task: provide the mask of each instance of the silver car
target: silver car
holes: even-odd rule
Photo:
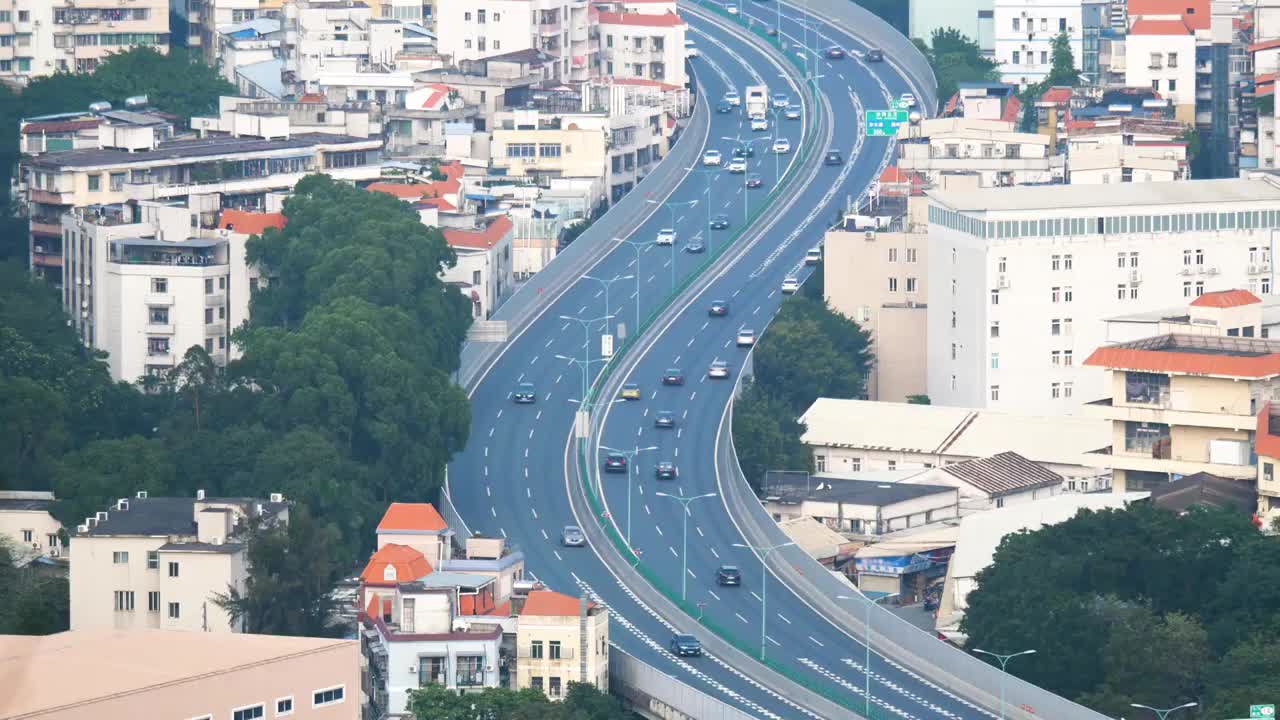
[[[585,537],[580,528],[573,526],[566,526],[562,531],[561,540],[561,544],[566,547],[585,547]]]

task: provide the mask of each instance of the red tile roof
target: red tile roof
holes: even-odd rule
[[[579,615],[579,599],[571,596],[548,590],[534,590],[529,592],[527,599],[520,614],[532,616],[549,616],[554,617],[575,616]],[[588,608],[593,607],[594,603],[588,602]]]
[[[605,80],[610,83],[617,85],[623,85],[653,87],[657,87],[666,90],[679,90],[679,86],[648,78],[632,77],[625,77],[609,76]]]
[[[428,207],[433,207],[439,210],[446,211],[453,211],[457,209],[453,204],[442,198],[424,198],[414,203],[414,206],[419,208]]]
[[[1261,299],[1247,290],[1239,289],[1232,290],[1207,292],[1194,300],[1190,305],[1198,307],[1211,307],[1226,308],[1261,303]]]
[[[240,234],[259,235],[268,228],[282,229],[287,221],[283,213],[260,213],[248,212],[232,209],[226,209],[221,212],[218,222],[218,228],[230,230]]]
[[[1266,401],[1263,405],[1257,417],[1257,423],[1255,435],[1255,450],[1256,454],[1280,459],[1280,436],[1273,435],[1270,430],[1271,401]]]
[[[448,529],[447,523],[433,505],[429,503],[391,503],[377,527],[377,531],[402,531],[406,530],[429,531],[443,531]]]
[[[22,134],[73,132],[79,130],[93,128],[99,126],[99,120],[94,119],[86,120],[56,121],[39,121],[27,123],[21,130]]]
[[[1018,97],[1010,96],[1005,106],[1000,119],[1006,122],[1018,122],[1021,116],[1022,106],[1021,100]]]
[[[1182,20],[1163,20],[1139,18],[1133,24],[1129,31],[1129,35],[1148,35],[1185,36],[1193,33]]]
[[[406,545],[387,544],[377,550],[372,556],[361,574],[362,581],[367,584],[380,585],[396,584],[402,582],[410,582],[421,578],[432,572],[433,568],[422,553]],[[388,565],[395,569],[394,580],[387,580],[385,572]]]
[[[1128,0],[1127,5],[1128,14],[1130,18],[1142,16],[1167,15],[1174,15],[1181,16],[1186,25],[1192,30],[1209,30],[1211,18],[1210,7],[1210,0]]]
[[[1085,366],[1162,373],[1169,373],[1250,379],[1261,379],[1280,375],[1280,352],[1261,355],[1226,355],[1219,353],[1197,353],[1193,349],[1185,348],[1175,351],[1138,349],[1122,346],[1098,347],[1085,362]]]
[[[477,249],[490,249],[499,241],[513,228],[513,224],[508,216],[502,215],[490,222],[485,228],[478,230],[468,230],[442,229],[443,235],[450,246]]]
[[[599,24],[608,24],[647,27],[675,27],[684,25],[684,21],[677,15],[673,13],[654,14],[636,13],[619,13],[600,11],[599,16]]]
[[[960,98],[960,94],[956,91],[948,100],[944,108],[944,114],[952,113],[958,105]]]
[[[1068,87],[1055,86],[1048,89],[1040,96],[1039,102],[1057,104],[1061,104],[1069,102],[1072,96],[1072,88]]]
[[[383,182],[375,182],[365,188],[370,191],[384,192],[405,200],[417,200],[427,198],[436,198],[448,194],[455,194],[461,189],[461,178],[466,170],[458,160],[446,165],[441,165],[438,169],[446,176],[444,180],[435,181],[428,183],[413,182],[409,183]]]
[[[443,100],[445,100],[453,89],[447,85],[436,83],[425,86],[432,90],[431,94],[422,102],[419,108],[410,108],[413,109],[421,109],[432,110],[436,109]]]
[[[1248,52],[1257,52],[1280,47],[1280,39],[1271,39],[1252,44],[1248,46]]]
[[[306,103],[326,103],[326,98],[323,94],[317,93],[306,93],[299,97],[299,102]]]

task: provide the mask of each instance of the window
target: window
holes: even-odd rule
[[[176,602],[170,602],[168,605],[168,617],[174,619],[180,619],[180,603]]]
[[[1061,255],[1053,255],[1051,258],[1051,271],[1057,271],[1061,269]]]
[[[153,570],[158,569],[158,551],[147,551],[147,569]]]
[[[1184,281],[1182,284],[1184,297],[1190,297],[1192,293],[1192,283],[1189,281]]]
[[[134,608],[134,592],[118,590],[114,592],[114,611],[132,611]]]
[[[204,348],[207,353],[213,353],[213,342],[212,338],[206,338],[204,341]]]
[[[1000,497],[995,499],[995,504],[996,508],[1004,508],[1004,498]]]
[[[1183,250],[1183,259],[1184,265],[1192,265],[1192,250]]]
[[[1067,23],[1066,18],[1059,18],[1058,23],[1058,28],[1061,33],[1067,31]]]
[[[1012,51],[1012,60],[1011,64],[1016,65],[1020,63],[1020,51]]]
[[[1195,249],[1195,264],[1200,265],[1204,265],[1204,253],[1203,249]]]
[[[887,460],[887,469],[892,471],[897,469],[896,460]]]
[[[168,577],[179,577],[179,562],[168,562]]]
[[[23,543],[31,543],[33,538],[34,531],[30,529],[22,529]]]
[[[993,321],[990,326],[990,338],[1000,338],[1000,327],[998,321]]]
[[[1063,382],[1063,398],[1071,398],[1073,393],[1073,382]]]
[[[1198,297],[1202,296],[1204,292],[1204,281],[1196,281],[1194,288],[1194,296]]]
[[[549,697],[556,698],[560,697],[561,693],[561,678],[557,676],[553,676],[549,678]]]
[[[214,321],[213,308],[205,308],[205,324],[212,324]]]
[[[952,374],[950,378],[950,390],[956,390],[958,385],[957,380],[957,375]]]
[[[1126,253],[1122,252],[1117,252],[1117,268],[1124,268],[1126,261]]]
[[[264,717],[265,707],[262,703],[257,705],[249,706],[233,710],[232,715],[232,720],[255,720]]]
[[[100,184],[101,176],[95,173],[87,175],[88,181],[88,190],[91,192],[96,192],[100,191]]]
[[[913,277],[907,277],[906,280],[906,293],[913,293],[917,292],[917,279]]]
[[[1073,270],[1073,258],[1071,254],[1065,254],[1063,257],[1063,270]]]
[[[896,277],[889,277],[888,280],[888,288],[889,292],[896,292],[897,290],[898,282]]]
[[[543,641],[531,641],[530,657],[534,659],[539,659],[543,658]]]
[[[1138,299],[1139,290],[1139,286],[1136,284],[1131,284],[1129,287],[1129,299],[1134,300]]]
[[[1177,88],[1176,83],[1177,83],[1176,79],[1167,79],[1167,89],[1171,92],[1175,92]]]
[[[917,248],[908,248],[905,250],[906,254],[906,262],[911,263],[917,263]]]
[[[1040,64],[1048,64],[1048,55],[1047,51],[1042,50],[1040,53]]]
[[[1060,303],[1062,295],[1062,291],[1061,287],[1056,286],[1051,288],[1051,303]]]
[[[957,359],[957,343],[951,343],[950,348],[950,356],[953,361]]]
[[[826,471],[826,456],[822,455],[815,455],[815,467],[817,472],[821,473]]]
[[[561,641],[549,641],[549,659],[553,660],[557,660],[561,659]]]
[[[1062,335],[1066,336],[1070,336],[1072,333],[1072,318],[1064,318],[1062,321]]]
[[[999,305],[999,291],[993,289],[991,292],[991,305]]]
[[[1047,22],[1047,18],[1042,17],[1040,20],[1040,31],[1048,31]],[[1043,63],[1043,58],[1042,61]]]
[[[1056,399],[1060,398],[1061,394],[1061,387],[1060,383],[1055,382],[1051,384],[1051,398]]]
[[[1012,20],[1012,29],[1015,31],[1021,31],[1020,22],[1020,18],[1015,16]],[[1016,58],[1016,51],[1015,56]]]
[[[897,263],[897,248],[888,248],[888,262],[893,263]]]
[[[1117,299],[1121,300],[1125,299],[1126,293],[1126,285],[1122,283],[1117,285]]]
[[[1073,366],[1073,350],[1064,350],[1062,355],[1063,359],[1063,366]]]
[[[540,691],[543,689],[543,676],[531,676],[531,687]]]
[[[148,606],[147,608],[148,612],[159,613],[161,606],[160,593],[157,591],[148,591]]]
[[[205,294],[210,296],[214,291],[213,278],[208,278],[204,280]]]
[[[990,388],[990,401],[999,401],[999,385],[991,385]]]
[[[1050,321],[1051,331],[1051,335],[1056,336],[1061,335],[1061,321],[1055,318]]]
[[[1262,294],[1269,294],[1271,291],[1271,279],[1268,277],[1262,277],[1260,286]]]
[[[997,265],[998,272],[1003,274],[1007,272],[1007,257],[999,257]]]
[[[1073,298],[1073,291],[1071,286],[1063,286],[1063,301],[1068,303],[1072,302]]]
[[[127,551],[116,551],[112,553],[113,560],[113,564],[128,564],[129,554]]]
[[[1178,62],[1177,60],[1178,56],[1176,52],[1171,52],[1167,54],[1167,60],[1166,65],[1170,68],[1174,68],[1178,67]]]
[[[479,9],[476,14],[476,23],[482,24],[486,22],[486,10],[482,9]]]
[[[281,717],[293,714],[293,697],[287,697],[276,700],[276,717]]]
[[[168,292],[167,287],[167,278],[151,278],[151,292],[157,294],[165,294]]]
[[[1054,349],[1051,353],[1051,363],[1054,367],[1060,365],[1060,351]]]

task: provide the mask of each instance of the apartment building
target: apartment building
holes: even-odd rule
[[[7,540],[18,563],[24,564],[36,558],[60,558],[65,556],[66,546],[62,538],[62,524],[49,512],[55,500],[53,492],[37,491],[0,490],[0,540]]]
[[[1153,147],[1114,145],[1105,145],[1090,149],[1082,149],[1070,152],[1067,159],[1065,172],[1068,184],[1110,184],[1140,182],[1169,182],[1186,179],[1188,168],[1185,160],[1178,156],[1185,156],[1185,146]]]
[[[683,87],[687,81],[684,64],[686,24],[676,13],[670,12],[661,14],[638,12],[603,12],[599,12],[600,51],[603,75],[624,78],[644,78]]]
[[[1257,296],[1243,289],[1207,293],[1190,302],[1183,316],[1158,320],[1155,334],[1142,339],[1099,346],[1083,364],[1103,370],[1105,381],[1101,399],[1090,400],[1084,410],[1111,423],[1111,442],[1092,454],[1099,467],[1111,470],[1115,492],[1149,490],[1181,477],[1204,473],[1252,484],[1259,473],[1253,454],[1253,438],[1262,406],[1280,393],[1280,341],[1263,339],[1263,304]]]
[[[258,635],[98,629],[63,632],[47,636],[0,636],[6,654],[0,661],[0,687],[5,687],[5,716],[49,720],[95,720],[101,718],[154,717],[232,720],[289,717],[322,720],[354,720],[360,716],[359,644],[356,640]],[[74,681],[54,682],[55,676]]]
[[[1002,81],[1022,86],[1042,82],[1047,76],[1052,64],[1052,39],[1062,33],[1067,33],[1076,67],[1080,67],[1083,45],[1082,0],[993,0],[994,34],[994,59],[1000,66]]]
[[[523,601],[514,598],[511,609],[517,620],[516,639],[517,657],[515,690],[530,688],[541,690],[552,700],[562,700],[570,682],[588,683],[601,691],[608,691],[609,614],[606,608],[588,600],[585,596],[575,597],[540,588],[529,591]]]
[[[1104,390],[1104,377],[1081,362],[1104,342],[1106,317],[1174,305],[1216,290],[1255,285],[1261,294],[1269,294],[1275,279],[1271,264],[1258,259],[1280,223],[1280,183],[1266,176],[1259,178],[1108,185],[1074,185],[931,193],[929,248],[928,394],[935,404],[1053,415],[1069,414]]]
[[[964,118],[923,119],[920,123],[908,123],[899,128],[896,163],[900,170],[922,174],[930,184],[936,184],[942,174],[963,173],[977,174],[980,187],[1003,187],[1026,184],[1042,184],[1052,182],[1055,174],[1049,138],[1042,134],[1015,132],[1016,123],[999,120],[972,120]]]
[[[79,524],[71,536],[70,621],[71,630],[178,630],[211,633],[241,632],[243,627],[213,600],[233,587],[243,590],[247,575],[244,531],[250,521],[275,523],[288,522],[288,503],[277,493],[268,499],[207,497],[201,489],[192,497],[150,497],[142,490],[134,498],[123,498]]]
[[[70,0],[0,0],[0,79],[15,84],[24,84],[32,78],[48,76],[58,72],[90,72],[107,56],[139,46],[152,47],[163,54],[169,50],[169,3],[165,0],[98,0],[88,5]]]
[[[363,83],[348,78],[344,83],[375,91],[375,97],[362,98],[381,105],[396,105],[403,101],[403,94],[413,87],[407,72],[395,73],[397,57],[405,48],[405,22],[376,16],[370,6],[357,0],[296,0],[285,5],[282,20],[281,73],[286,92],[296,95],[320,92],[335,81],[334,75],[359,75]],[[398,79],[388,81],[384,76]]]
[[[279,18],[260,18],[232,24],[217,26],[213,41],[216,45],[216,57],[210,57],[205,61],[218,69],[221,75],[230,83],[237,84],[241,75],[239,72],[241,68],[271,61],[279,61],[282,56],[282,24]]]
[[[287,0],[170,0],[170,7],[173,24],[172,35],[174,44],[186,47],[203,55],[204,63],[219,68],[225,46],[220,43],[219,37],[222,32],[233,26],[248,27],[262,27],[247,25],[259,20],[273,20],[278,24]]]
[[[1092,418],[1021,414],[975,409],[888,402],[818,398],[799,419],[807,428],[800,440],[813,450],[816,472],[841,477],[858,477],[857,473],[874,473],[928,470],[1012,452],[1060,476],[1059,490],[1085,492],[1107,487],[1106,474],[1098,470],[1088,453],[1106,444],[1111,432],[1107,422]]]
[[[596,11],[580,0],[436,0],[436,25],[439,52],[450,58],[454,65],[495,55],[530,49],[543,51],[552,57],[551,76],[560,82],[584,82],[594,74],[596,63],[595,39],[598,32],[594,15]]]
[[[511,290],[514,284],[512,251],[513,223],[506,214],[492,218],[481,218],[480,226],[474,229],[443,228],[442,233],[458,259],[456,265],[443,271],[443,281],[456,287],[472,302],[473,317],[486,320]]]
[[[1138,17],[1133,20],[1125,40],[1126,60],[1124,68],[1126,85],[1132,87],[1149,87],[1173,104],[1175,118],[1180,122],[1190,124],[1195,122],[1196,91],[1196,69],[1194,61],[1196,50],[1196,36],[1180,16],[1171,16],[1167,19]]]
[[[1280,467],[1280,407],[1267,400],[1259,411],[1255,433],[1255,451],[1258,472],[1256,481],[1257,499],[1257,515],[1265,526],[1272,526],[1280,516],[1280,480],[1277,476],[1277,467]]]
[[[977,82],[963,82],[958,84],[958,91],[945,103],[940,117],[958,117],[970,120],[1002,121],[1013,123],[1015,128],[1022,118],[1022,102],[1014,93],[1018,90],[1015,86],[1003,83]]]
[[[994,50],[994,0],[914,0],[909,6],[909,36],[931,43],[933,31],[953,28],[974,41],[985,54],[990,55]]]

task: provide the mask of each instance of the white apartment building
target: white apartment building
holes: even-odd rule
[[[98,0],[88,5],[72,0],[0,0],[0,79],[22,84],[34,77],[43,77],[59,72],[90,72],[110,54],[125,51],[136,46],[149,46],[164,54],[169,48],[169,3],[165,0]]]
[[[62,525],[49,511],[55,500],[54,493],[46,491],[32,491],[0,490],[0,539],[8,540],[16,555],[15,560],[20,563],[39,557],[59,558],[65,555],[65,545],[61,538]]]
[[[241,535],[249,517],[264,517],[266,522],[288,522],[288,505],[279,493],[266,500],[247,498],[211,498],[200,489],[194,498],[149,498],[144,490],[132,498],[124,498],[81,523],[71,537],[70,606],[70,630],[153,629],[211,632],[238,632],[243,630],[213,599],[233,586],[243,590],[247,574],[245,547]]]
[[[1103,375],[1081,363],[1105,339],[1104,319],[1118,314],[1163,308],[1212,290],[1256,286],[1261,294],[1271,293],[1275,278],[1266,250],[1280,221],[1280,183],[1264,176],[1258,178],[1105,185],[1076,185],[931,193],[929,244],[928,394],[936,404],[1056,415],[1069,414],[1103,391]]]
[[[1080,69],[1083,45],[1082,0],[994,0],[994,60],[999,63],[1002,81],[1022,86],[1042,82],[1047,76],[1052,64],[1052,39],[1064,31],[1068,35],[1076,67]]]
[[[604,75],[622,78],[645,78],[681,87],[687,83],[684,66],[686,23],[674,12],[660,14],[633,12],[603,12],[599,13],[600,50]]]
[[[444,271],[443,278],[445,282],[457,286],[472,303],[473,317],[486,320],[505,296],[510,292],[514,284],[512,250],[513,224],[509,216],[503,215],[483,221],[483,226],[474,230],[443,228],[442,233],[455,253],[457,261],[455,266]]]
[[[282,58],[281,21],[277,18],[261,18],[233,24],[218,26],[213,42],[216,46],[216,57],[208,60],[228,82],[235,84],[237,80],[237,72],[240,68]]]
[[[1140,182],[1169,182],[1186,179],[1188,169],[1185,159],[1180,159],[1178,155],[1185,155],[1185,147],[1134,146],[1130,145],[1103,145],[1092,148],[1073,151],[1069,154],[1066,164],[1066,177],[1069,184],[1111,184]]]
[[[968,173],[977,175],[980,187],[1001,187],[1014,185],[1050,183],[1054,178],[1049,137],[1043,134],[1015,132],[1016,123],[997,120],[974,120],[954,117],[924,120],[916,124],[906,123],[898,130],[897,165],[901,171],[921,173],[932,184],[938,184],[943,174]]]
[[[174,44],[185,46],[201,53],[206,64],[217,67],[224,47],[219,41],[219,34],[230,27],[265,19],[279,20],[286,0],[170,0],[170,10],[175,21],[173,32]]]
[[[328,2],[321,0],[297,0],[284,6],[282,52],[285,85],[297,94],[320,92],[326,84],[322,77],[334,61],[346,61],[335,68],[338,73],[386,74],[394,69],[397,56],[404,50],[404,25],[401,21],[376,17],[369,5],[355,0]],[[396,86],[401,92],[400,96],[387,95],[384,89],[383,98],[368,98],[381,103],[402,101],[404,92],[413,87],[411,83],[406,87]],[[368,83],[377,83],[371,78]]]
[[[581,0],[436,0],[436,24],[439,52],[450,58],[456,67],[462,62],[521,50],[536,49],[547,53],[555,59],[551,76],[562,82],[580,82],[591,78],[595,64],[593,40],[594,10]]]
[[[1130,87],[1149,87],[1173,104],[1176,118],[1183,123],[1195,122],[1196,88],[1196,37],[1179,16],[1171,16],[1167,19],[1141,17],[1133,21],[1125,40],[1126,59],[1124,69],[1125,84]]]

